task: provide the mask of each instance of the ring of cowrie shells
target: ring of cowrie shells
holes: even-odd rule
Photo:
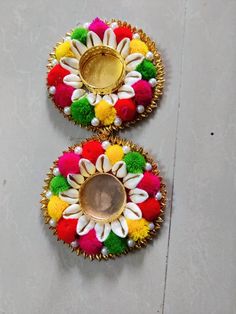
[[[68,245],[78,255],[99,260],[113,258],[137,249],[144,248],[157,233],[163,220],[166,203],[166,187],[160,174],[157,163],[141,148],[129,141],[111,136],[104,142],[100,137],[95,136],[69,148],[54,162],[47,175],[41,196],[42,212],[45,220],[56,237]]]
[[[102,130],[111,131],[117,130],[127,127],[148,116],[157,106],[157,102],[162,94],[164,79],[164,69],[160,55],[155,44],[143,31],[125,22],[118,20],[107,21],[97,18],[90,22],[75,28],[64,37],[62,41],[58,42],[50,54],[48,66],[47,83],[49,96],[57,107],[68,119],[81,126],[94,131]]]

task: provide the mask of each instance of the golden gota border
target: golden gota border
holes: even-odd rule
[[[82,251],[80,248],[74,249],[71,245],[64,242],[70,249],[78,255],[81,255],[85,258],[92,260],[97,260],[99,261],[104,260],[113,259],[120,256],[125,255],[132,251],[139,250],[137,249],[145,248],[150,241],[156,236],[164,220],[164,214],[166,206],[167,200],[167,192],[165,182],[164,184],[163,180],[161,176],[161,190],[162,197],[160,201],[161,209],[161,214],[154,222],[154,229],[149,231],[149,235],[145,239],[135,242],[135,246],[132,248],[127,248],[123,253],[119,254],[109,254],[105,256],[100,253],[95,255],[89,255]],[[160,171],[159,171],[157,163],[153,159],[143,148],[135,144],[129,140],[123,139],[115,136],[111,136],[105,139],[108,140],[113,144],[117,144],[123,146],[129,146],[132,151],[136,151],[142,154],[146,159],[152,166],[152,170],[154,174],[159,175]],[[58,159],[53,162],[53,163],[44,181],[43,190],[41,194],[41,209],[45,224],[49,224],[50,218],[47,209],[49,201],[46,196],[46,192],[49,190],[50,180],[54,177],[53,173],[53,169],[58,165]],[[82,145],[90,140],[104,140],[97,136],[93,136],[82,141],[70,147],[62,153],[68,152],[72,152],[76,146]],[[54,236],[56,236],[56,228],[49,226]]]
[[[116,126],[113,124],[108,126],[104,126],[100,125],[95,127],[91,125],[85,126],[75,122],[72,118],[64,113],[62,108],[58,108],[55,104],[53,100],[53,96],[48,93],[49,97],[52,101],[55,106],[64,116],[66,118],[75,123],[74,124],[92,131],[95,132],[100,132],[100,133],[104,132],[109,134],[115,131],[118,131],[122,129],[130,127],[148,117],[152,113],[154,109],[158,107],[158,102],[163,94],[164,82],[165,82],[164,75],[165,77],[164,67],[161,56],[157,49],[155,42],[141,29],[136,28],[127,22],[115,19],[109,20],[111,21],[106,21],[109,25],[114,22],[118,22],[118,26],[125,26],[130,28],[133,33],[139,33],[140,39],[146,43],[150,51],[153,53],[154,59],[153,61],[155,66],[157,69],[157,74],[156,78],[157,80],[157,84],[154,88],[153,98],[150,104],[145,107],[145,111],[137,116],[134,120],[127,122],[123,122],[120,126]],[[55,53],[56,47],[62,43],[64,43],[60,40],[53,49],[52,53],[50,53],[48,61],[47,70],[48,68],[47,74],[53,67],[52,61],[56,58]],[[66,32],[66,36],[70,36],[72,31],[67,33]]]

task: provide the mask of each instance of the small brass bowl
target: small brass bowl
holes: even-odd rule
[[[79,66],[80,76],[83,82],[90,91],[96,94],[109,94],[113,92],[119,88],[122,84],[125,74],[125,62],[121,55],[114,49],[107,46],[97,46],[90,48],[82,55],[80,59]]]
[[[97,222],[105,223],[114,221],[120,216],[124,209],[126,202],[126,192],[124,186],[119,179],[112,175],[107,173],[97,173],[86,180],[82,185],[80,189],[80,205],[83,212],[85,214]]]

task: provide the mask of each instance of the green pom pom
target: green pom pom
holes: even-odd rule
[[[136,152],[130,152],[124,156],[123,160],[125,161],[127,168],[128,172],[131,173],[142,173],[145,167],[146,161],[144,157],[140,153]]]
[[[54,195],[59,195],[59,193],[69,189],[70,187],[70,186],[65,178],[61,175],[60,175],[53,178],[50,183],[50,189]]]
[[[153,63],[150,61],[145,59],[136,67],[136,71],[140,72],[142,74],[142,78],[145,80],[150,80],[151,78],[155,78],[157,74],[157,70]]]
[[[95,117],[94,107],[90,105],[90,104],[87,98],[85,97],[82,98],[72,103],[71,108],[71,115],[74,121],[81,124],[81,125],[85,126],[90,124],[92,119]]]
[[[123,238],[118,237],[118,236],[111,231],[108,237],[105,241],[104,244],[107,248],[109,252],[109,253],[114,254],[119,254],[123,252],[127,247],[127,240]]]
[[[80,27],[82,28],[78,28],[74,29],[74,30],[71,36],[72,39],[75,39],[86,45],[87,41],[87,37],[88,31],[87,29]]]

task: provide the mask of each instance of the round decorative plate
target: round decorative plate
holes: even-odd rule
[[[96,18],[91,23],[87,23],[72,30],[62,41],[57,43],[49,57],[47,80],[48,92],[50,97],[58,109],[69,119],[82,126],[95,131],[101,131],[105,130],[109,132],[126,127],[148,116],[157,106],[157,101],[162,94],[164,79],[164,71],[162,61],[155,44],[142,30],[132,26],[126,22],[116,20],[106,21]]]
[[[60,156],[53,164],[45,180],[41,199],[42,211],[45,221],[58,239],[63,241],[78,255],[98,260],[112,258],[146,246],[148,242],[155,236],[163,220],[164,211],[166,204],[166,187],[159,173],[158,166],[144,150],[131,142],[117,137],[109,137],[105,142],[96,136],[71,147]]]

